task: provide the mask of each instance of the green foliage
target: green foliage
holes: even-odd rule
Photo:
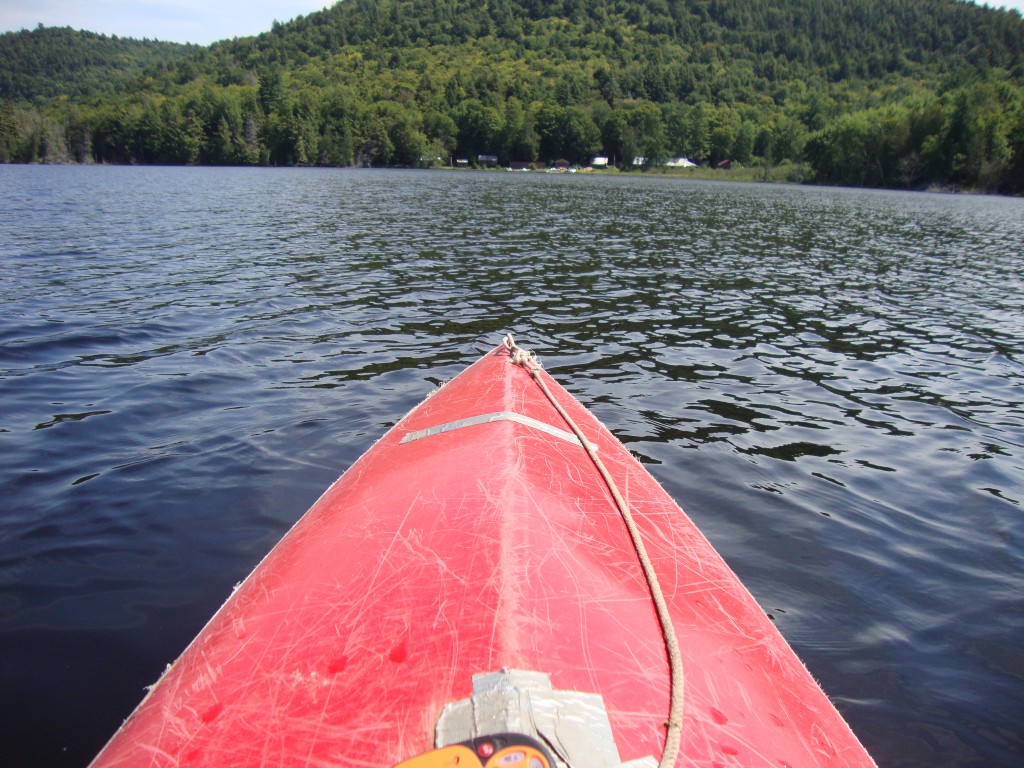
[[[646,169],[661,164],[669,157],[669,138],[666,133],[664,112],[657,105],[644,101],[631,103],[612,110],[605,116],[602,134],[605,148],[611,156],[620,160],[622,165],[629,167],[637,162]],[[683,146],[683,140],[678,134],[675,138],[677,146]]]
[[[63,28],[50,28],[39,25],[35,30],[0,35],[0,99],[16,101],[58,97],[77,99],[116,93],[123,89],[131,89],[146,78],[158,76],[161,71],[177,62],[201,52],[197,46],[113,37]]]
[[[844,115],[811,136],[805,151],[819,180],[829,183],[901,188],[932,184],[1018,193],[1022,190],[1020,113],[1024,107],[1024,90],[1004,82],[972,80],[938,96],[924,95],[881,107]]]
[[[627,167],[638,157],[648,167],[679,154],[712,166],[726,161],[771,169],[782,165],[823,182],[900,187],[943,185],[1022,192],[1024,180],[1024,23],[1019,14],[952,0],[594,0],[343,0],[326,10],[274,26],[266,34],[199,47],[112,38],[66,29],[40,29],[0,35],[0,162],[70,162],[421,166],[487,154],[509,162],[564,159],[583,164],[600,153]]]
[[[545,102],[538,107],[536,119],[536,128],[539,139],[539,151],[541,159],[548,163],[558,160],[565,160],[574,164],[586,164],[597,153],[601,150],[601,134],[591,115],[584,109],[575,106],[565,107],[553,102]]]

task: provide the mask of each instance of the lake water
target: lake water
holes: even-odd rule
[[[451,377],[510,331],[641,458],[737,571],[882,766],[1020,766],[1024,749],[1024,200],[693,182],[678,179],[457,172],[0,166],[0,765],[84,765],[248,571],[335,478],[436,384]]]

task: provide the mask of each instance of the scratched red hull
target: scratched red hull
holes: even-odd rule
[[[508,667],[549,673],[555,688],[602,694],[622,760],[661,754],[669,701],[669,674],[663,642],[646,583],[619,513],[584,450],[564,438],[509,418],[450,430],[401,444],[407,434],[485,414],[518,414],[565,431],[566,426],[530,376],[501,347],[480,360],[412,411],[332,486],[246,580],[164,676],[97,758],[94,765],[324,765],[385,767],[431,748],[434,725],[444,703],[470,696],[472,675]],[[668,601],[682,650],[686,683],[682,751],[678,766],[872,766],[870,757],[763,612],[698,530],[618,441],[567,393],[543,373],[556,395],[594,444],[633,510]]]

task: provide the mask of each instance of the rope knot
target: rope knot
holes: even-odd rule
[[[504,337],[502,343],[509,352],[512,363],[523,367],[531,371],[537,368],[536,356],[532,351],[524,350],[517,345],[511,333]]]

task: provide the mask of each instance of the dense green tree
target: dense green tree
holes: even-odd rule
[[[1006,104],[1000,98],[1014,99],[1014,111],[1021,108],[1021,94],[1004,93],[988,84],[976,84],[951,91],[943,99],[919,98],[843,116],[811,136],[806,148],[806,154],[820,180],[833,183],[891,187],[914,187],[928,182],[988,189],[1017,190],[1020,185],[1014,166],[1016,135],[1014,117],[1007,118]]]
[[[894,137],[885,130],[898,123],[899,117],[890,111],[870,110],[842,117],[837,121],[811,137],[807,147],[808,156],[819,177],[823,181],[861,186],[869,184],[876,186],[885,186],[885,161],[892,152]]]
[[[635,131],[630,126],[626,110],[619,108],[610,111],[603,122],[601,130],[604,150],[613,162],[625,165],[632,164],[634,158],[639,157],[640,151],[636,139]]]
[[[429,111],[424,118],[424,131],[430,146],[430,153],[441,162],[451,163],[452,157],[457,147],[458,137],[458,127],[453,118],[445,112],[437,111]]]
[[[711,106],[700,103],[693,105],[676,103],[667,105],[662,108],[668,154],[685,156],[696,162],[703,162],[709,159],[711,144],[711,133],[713,128],[709,114],[712,110]]]
[[[793,117],[782,114],[774,117],[765,127],[763,155],[769,163],[787,160],[798,160],[802,157],[807,139],[807,130],[803,123]]]
[[[958,89],[950,95],[948,117],[943,144],[947,153],[947,169],[949,180],[959,184],[978,184],[988,189],[994,189],[999,184],[1001,171],[1007,166],[1010,159],[1007,125],[999,95],[990,83],[978,83],[971,86]]]
[[[642,102],[627,110],[626,115],[628,127],[631,134],[629,144],[635,147],[636,156],[629,161],[641,158],[641,165],[646,168],[662,164],[668,157],[669,153],[661,111],[656,105],[649,102]]]
[[[21,142],[18,116],[16,108],[12,103],[3,100],[0,104],[0,162],[7,163],[22,161],[20,157],[20,146]]]
[[[376,105],[376,111],[386,131],[390,149],[382,154],[381,160],[382,164],[393,166],[417,167],[430,163],[427,155],[428,141],[421,129],[421,119],[418,113],[410,110],[396,102],[383,102]]]
[[[187,58],[202,56],[202,50],[197,46],[113,37],[65,28],[46,27],[41,24],[32,30],[0,35],[0,99],[15,100],[32,100],[42,97],[86,99],[133,88],[138,82]]]
[[[600,132],[588,111],[578,107],[569,107],[564,110],[562,126],[562,145],[564,150],[561,154],[571,162],[579,164],[589,164],[593,156],[601,151]]]
[[[565,142],[564,132],[565,114],[564,108],[552,102],[545,102],[539,106],[536,112],[536,128],[539,141],[538,148],[541,158],[546,162],[558,159],[563,159]]]
[[[1019,104],[1007,120],[1007,138],[1011,155],[1003,182],[1002,191],[1012,194],[1024,194],[1024,104]]]
[[[838,4],[811,0],[678,2],[674,0],[432,0],[342,0],[328,9],[281,24],[262,35],[198,47],[119,39],[65,29],[40,28],[0,36],[0,162],[57,162],[416,165],[492,153],[504,161],[564,158],[581,164],[602,153],[624,166],[643,156],[649,165],[679,153],[699,162],[805,163],[818,181],[903,187],[933,184],[1021,192],[1024,163],[1024,23],[1019,14],[952,0],[845,0]]]
[[[565,160],[577,164],[589,164],[593,156],[601,151],[601,133],[588,111],[578,107],[563,107],[551,102],[545,102],[537,109],[536,128],[539,139],[539,157],[546,162],[557,160]]]
[[[461,105],[456,115],[456,123],[458,127],[458,139],[457,150],[459,154],[474,160],[481,154],[497,154],[502,124],[501,116],[496,108],[485,105],[478,100],[470,99]]]
[[[735,132],[733,146],[731,150],[730,157],[740,163],[747,163],[752,159],[756,137],[756,127],[750,120],[741,120]]]
[[[513,161],[526,162],[531,162],[537,159],[539,148],[539,138],[535,129],[533,116],[529,114],[517,97],[511,97],[506,105],[504,121],[500,134],[498,148],[499,162],[506,165]]]

